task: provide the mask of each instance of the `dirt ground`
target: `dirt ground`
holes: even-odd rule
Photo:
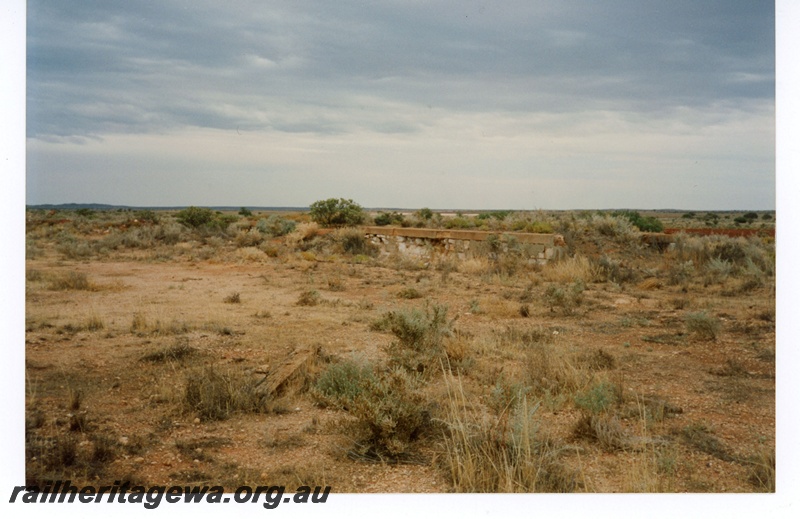
[[[27,476],[30,483],[69,476],[74,481],[129,480],[143,485],[209,483],[233,488],[241,484],[332,485],[333,492],[446,493],[455,489],[445,464],[440,428],[416,441],[413,458],[400,463],[353,457],[350,412],[321,404],[309,389],[328,363],[353,358],[384,364],[394,336],[373,326],[386,312],[444,304],[464,349],[458,356],[458,371],[471,401],[490,409],[498,391],[519,378],[522,354],[507,347],[502,337],[533,331],[554,350],[568,352],[573,359],[600,359],[586,368],[594,379],[610,381],[621,397],[614,415],[627,440],[611,446],[578,430],[584,412],[570,394],[541,396],[535,414],[541,435],[558,442],[561,462],[577,475],[577,492],[764,492],[755,469],[775,451],[775,363],[774,284],[735,293],[730,282],[706,286],[698,281],[673,285],[646,275],[632,283],[587,282],[575,307],[559,307],[546,297],[548,287],[558,284],[545,267],[514,276],[490,275],[465,265],[436,269],[348,257],[323,258],[296,253],[253,259],[234,256],[156,260],[131,254],[71,260],[45,247],[27,262],[26,341]],[[200,416],[184,403],[188,379],[205,369],[229,370],[256,382],[273,373],[293,352],[310,348],[314,355],[297,386],[284,392],[267,412],[236,412],[219,421]],[[441,373],[430,378],[423,391],[435,419],[443,419],[448,393]],[[710,338],[687,328],[687,315],[703,312],[719,324]],[[55,280],[84,273],[89,286],[56,288]],[[171,357],[162,354],[182,348],[191,354]],[[314,294],[311,302],[303,305],[302,294]]]

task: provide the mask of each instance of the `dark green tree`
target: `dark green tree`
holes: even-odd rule
[[[362,224],[365,218],[365,214],[362,207],[351,199],[335,198],[317,201],[310,205],[310,214],[313,221],[324,227],[335,227],[352,226]]]
[[[215,219],[215,214],[211,209],[191,206],[176,213],[176,218],[180,223],[189,227],[197,228],[210,223]]]

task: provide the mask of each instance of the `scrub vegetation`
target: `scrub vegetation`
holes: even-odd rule
[[[543,211],[437,212],[431,209],[366,211],[350,199],[328,199],[312,205],[309,212],[217,211],[196,206],[178,211],[28,211],[26,243],[26,477],[30,485],[69,479],[74,483],[125,480],[149,485],[242,484],[331,485],[336,492],[774,492],[775,484],[775,213]],[[405,256],[375,244],[356,226],[361,225],[483,230],[497,235],[461,255]],[[544,264],[532,262],[505,232],[548,233],[563,236],[563,257]]]

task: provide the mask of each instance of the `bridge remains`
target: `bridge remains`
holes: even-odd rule
[[[499,232],[444,229],[410,228],[387,226],[364,226],[363,230],[370,241],[380,248],[382,254],[388,255],[394,253],[430,260],[437,255],[450,255],[463,259],[479,255],[491,257],[501,253],[515,253],[527,258],[530,263],[545,264],[549,261],[561,258],[565,255],[565,243],[562,235],[512,232]]]

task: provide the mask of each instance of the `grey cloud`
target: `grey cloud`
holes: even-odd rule
[[[414,124],[396,124],[379,103],[363,105],[364,96],[412,106],[429,106],[462,112],[568,112],[585,110],[662,111],[681,106],[706,106],[726,100],[739,104],[772,99],[774,91],[774,9],[770,1],[615,1],[467,3],[437,2],[233,2],[68,2],[37,0],[29,2],[28,136],[100,135],[104,133],[161,131],[186,126],[336,133],[366,126],[376,131],[416,131]],[[295,109],[303,114],[292,119]]]

